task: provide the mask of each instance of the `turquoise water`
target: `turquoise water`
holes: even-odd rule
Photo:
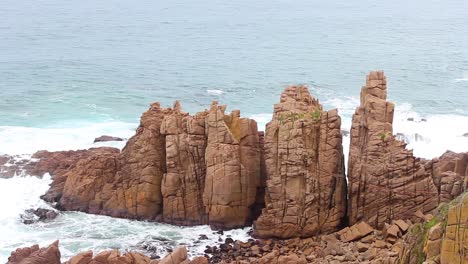
[[[411,105],[412,110],[421,114],[449,114],[468,115],[468,2],[461,0],[372,1],[250,0],[222,1],[217,0],[133,1],[129,0],[101,1],[87,0],[75,2],[56,0],[3,0],[0,7],[0,126],[64,127],[77,122],[106,122],[110,120],[135,123],[151,101],[159,101],[168,106],[176,99],[181,100],[185,109],[192,112],[202,110],[214,99],[240,110],[246,115],[269,113],[285,85],[293,83],[305,83],[329,107],[339,107],[352,97],[357,99],[367,71],[374,69],[385,69],[389,82],[391,99],[401,104],[406,103]]]

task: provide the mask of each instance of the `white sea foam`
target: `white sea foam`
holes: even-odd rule
[[[22,154],[31,154],[39,150],[47,150],[51,151],[84,149],[92,147],[105,146],[110,146],[120,148],[124,147],[125,141],[115,142],[105,142],[93,144],[94,138],[104,135],[110,135],[124,138],[128,138],[134,134],[137,124],[132,123],[114,122],[107,122],[105,123],[91,123],[75,124],[68,126],[42,128],[11,126],[0,126],[0,153],[13,155]]]
[[[215,89],[210,89],[206,90],[208,94],[215,95],[220,95],[224,93],[224,91]]]
[[[423,115],[414,111],[410,104],[396,104],[394,120],[394,135],[400,133],[408,144],[407,148],[413,149],[415,156],[429,159],[437,157],[441,155],[448,150],[456,152],[463,152],[468,151],[468,137],[462,136],[468,132],[468,116],[452,114],[438,115]],[[345,98],[336,98],[325,101],[325,105],[337,108],[342,118],[341,130],[349,132],[352,121],[352,115],[359,104],[359,100],[354,97],[347,97]],[[266,123],[271,120],[272,114],[264,113],[249,116],[257,121],[259,130],[264,129]],[[350,136],[343,136],[343,149],[346,162],[349,152]]]
[[[47,190],[51,180],[48,174],[43,179],[32,177],[16,177],[9,179],[0,179],[0,234],[0,263],[5,263],[11,252],[17,248],[29,246],[36,243],[42,246],[46,246],[56,240],[60,239],[60,247],[63,261],[76,254],[88,250],[92,250],[96,253],[107,249],[136,250],[148,254],[155,252],[160,256],[166,255],[166,248],[172,248],[178,245],[187,245],[191,255],[202,254],[207,245],[215,245],[220,237],[223,241],[227,236],[244,241],[249,238],[248,228],[231,230],[226,232],[222,235],[218,234],[207,226],[181,227],[171,225],[121,219],[75,212],[63,212],[54,221],[25,225],[20,222],[19,215],[27,209],[34,208],[51,208],[38,197]],[[207,240],[198,240],[201,234],[208,236]]]
[[[265,131],[266,127],[266,124],[271,121],[272,117],[272,114],[270,113],[261,113],[263,114],[258,114],[250,115],[249,118],[253,119],[257,122],[257,126],[259,131]]]
[[[442,115],[422,115],[412,110],[411,104],[403,104],[396,107],[394,126],[394,134],[400,133],[404,135],[408,143],[407,147],[414,150],[415,156],[429,159],[437,157],[441,155],[448,150],[456,152],[463,152],[468,151],[468,137],[462,136],[468,132],[468,116],[448,114]]]

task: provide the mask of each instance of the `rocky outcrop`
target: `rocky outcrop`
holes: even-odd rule
[[[430,215],[420,218],[420,222],[413,224],[408,228],[409,232],[405,235],[401,245],[402,250],[399,255],[398,263],[405,264],[421,263],[434,264],[439,263],[443,264],[462,263],[468,263],[468,239],[467,235],[468,211],[468,193],[464,193],[450,202],[443,203]]]
[[[63,264],[207,264],[208,262],[205,257],[199,257],[189,260],[187,254],[187,249],[184,247],[178,247],[171,253],[160,260],[153,260],[143,254],[136,252],[126,252],[122,254],[117,250],[112,250],[104,251],[96,255],[94,255],[92,251],[82,252],[71,258]],[[38,245],[34,245],[31,247],[21,248],[14,251],[8,259],[7,264],[61,264],[61,254],[58,245],[58,241],[57,241],[47,247],[40,249]]]
[[[99,148],[92,148],[88,150],[66,151],[58,151],[54,152],[44,151],[39,151],[35,153],[29,158],[18,156],[10,156],[6,155],[0,156],[0,178],[10,178],[16,175],[19,176],[25,175],[41,177],[46,173],[49,173],[53,178],[57,175],[63,175],[79,160],[88,156],[99,152],[116,151],[118,152],[118,149],[103,147]]]
[[[113,153],[94,155],[82,160],[66,174],[66,181],[58,207],[67,210],[76,210],[119,217],[154,220],[183,225],[206,224],[221,228],[231,228],[244,226],[252,220],[257,199],[256,192],[260,182],[260,146],[256,123],[252,119],[241,118],[238,110],[229,115],[224,114],[225,106],[219,106],[215,102],[210,109],[192,116],[182,111],[177,101],[173,108],[162,108],[156,103],[142,116],[140,125],[135,136],[130,139],[121,153]]]
[[[72,169],[68,172],[62,196],[58,204],[59,208],[67,210],[74,210],[120,217],[140,219],[153,219],[161,212],[162,206],[161,181],[166,170],[165,161],[165,137],[159,132],[165,116],[172,113],[172,109],[161,108],[157,103],[151,105],[150,109],[142,115],[141,122],[135,134],[127,143],[121,153],[117,154],[95,155],[81,161]]]
[[[91,148],[87,150],[67,151],[50,152],[46,151],[39,151],[32,156],[32,158],[38,161],[33,161],[30,168],[26,168],[26,174],[34,176],[41,176],[45,173],[49,173],[52,177],[53,180],[48,191],[41,197],[45,201],[53,203],[58,202],[62,195],[64,186],[67,179],[67,172],[73,168],[80,160],[89,158],[90,156],[99,155],[118,154],[120,149],[105,147],[101,147],[99,148]]]
[[[302,86],[290,86],[282,93],[280,103],[275,105],[274,109],[273,120],[267,124],[265,136],[264,151],[267,181],[266,200],[266,207],[254,225],[255,235],[261,237],[276,237],[280,238],[301,237],[307,237],[321,233],[336,231],[345,217],[346,209],[346,183],[344,171],[344,163],[342,147],[341,120],[336,110],[324,111],[318,101],[311,96],[307,88]]]
[[[44,248],[40,248],[37,244],[30,247],[20,248],[13,252],[9,258],[7,264],[59,264],[62,262],[60,261],[61,255],[58,246],[59,241],[56,241],[49,246]]]
[[[373,226],[379,228],[395,219],[411,219],[414,213],[419,210],[424,213],[434,210],[440,202],[451,200],[466,189],[467,174],[467,154],[446,153],[441,158],[430,161],[424,160],[414,157],[412,151],[405,149],[406,144],[393,136],[393,124],[394,104],[387,101],[387,83],[383,72],[376,71],[369,74],[366,83],[361,92],[361,102],[353,117],[348,168],[348,214],[350,225],[364,220]]]
[[[432,175],[433,181],[438,191],[438,203],[448,202],[454,199],[466,190],[468,190],[468,152],[460,153],[456,153],[448,151],[441,156],[441,157],[433,159],[429,164],[429,170]]]

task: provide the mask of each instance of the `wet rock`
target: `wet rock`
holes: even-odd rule
[[[23,223],[26,224],[31,224],[40,221],[49,221],[54,219],[59,215],[56,211],[48,209],[43,208],[39,208],[37,209],[29,209],[25,211],[25,213],[20,215],[20,219],[21,218]]]
[[[199,236],[199,240],[208,240],[209,239],[207,235],[202,234]]]
[[[105,135],[95,138],[94,143],[102,142],[117,141],[123,141],[124,139],[117,137],[110,136],[106,135]]]

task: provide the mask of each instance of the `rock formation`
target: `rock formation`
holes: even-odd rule
[[[318,101],[311,96],[307,88],[302,86],[290,86],[282,93],[280,103],[275,105],[274,109],[273,120],[267,124],[264,145],[265,165],[267,177],[266,207],[254,225],[255,235],[262,237],[276,237],[280,238],[301,237],[307,237],[321,233],[336,231],[345,217],[346,209],[346,184],[344,170],[344,163],[342,147],[341,120],[336,110],[324,111]]]
[[[466,154],[447,153],[439,159],[428,161],[414,157],[412,151],[405,149],[406,144],[396,139],[393,135],[393,124],[394,104],[387,101],[387,83],[383,72],[376,71],[370,73],[367,77],[366,85],[362,88],[360,105],[357,109],[353,117],[348,168],[348,191],[349,195],[348,206],[348,214],[350,225],[363,220],[375,227],[383,227],[384,223],[389,223],[395,219],[410,219],[416,211],[420,210],[425,213],[434,210],[440,202],[449,200],[458,195],[466,188],[467,174],[468,176]]]
[[[207,112],[198,113],[194,116],[191,116],[187,113],[182,113],[177,103],[175,114],[165,117],[161,130],[166,140],[166,166],[167,170],[162,181],[163,209],[163,220],[170,223],[177,223],[185,225],[196,224],[208,224],[208,215],[205,211],[205,206],[202,198],[205,186],[206,171],[205,160],[206,143],[205,122]]]
[[[58,246],[59,242],[57,240],[49,246],[44,248],[39,248],[38,244],[30,247],[20,248],[13,252],[9,258],[7,264],[59,264],[62,262],[60,261],[61,255]]]
[[[0,156],[0,178],[10,178],[16,175],[20,176],[23,175],[27,175],[41,177],[46,173],[49,173],[54,179],[57,174],[59,179],[64,174],[79,160],[89,156],[93,154],[97,154],[103,152],[119,152],[118,149],[106,147],[101,147],[97,148],[91,148],[87,150],[65,151],[58,151],[54,152],[44,151],[39,151],[33,154],[30,159],[23,158],[20,156]]]
[[[256,121],[245,118],[240,118],[240,111],[233,111],[230,116],[224,114],[225,106],[218,106],[216,103],[211,106],[207,119],[206,126],[207,139],[206,158],[206,172],[205,189],[203,195],[203,200],[206,207],[206,212],[209,214],[210,224],[217,226],[231,228],[243,226],[249,219],[252,220],[251,209],[254,205],[256,201],[256,192],[257,188],[260,184],[260,147]]]
[[[93,252],[91,251],[80,253],[63,263],[66,264],[207,264],[208,262],[205,257],[199,257],[189,260],[187,255],[187,251],[185,247],[178,247],[171,253],[160,260],[151,260],[149,257],[137,252],[126,252],[122,254],[117,250],[110,250],[101,252],[94,256]],[[57,241],[47,247],[40,249],[38,245],[34,245],[31,247],[21,248],[14,251],[8,259],[7,264],[61,264],[61,254],[58,245],[58,241]]]
[[[142,116],[140,125],[135,136],[130,139],[121,153],[113,153],[94,155],[80,161],[66,175],[67,179],[58,205],[61,209],[82,211],[119,217],[154,220],[183,225],[206,224],[221,228],[231,228],[244,226],[253,219],[257,200],[256,192],[260,182],[260,143],[255,121],[240,117],[239,111],[235,111],[230,115],[224,115],[225,106],[212,105],[210,109],[192,116],[182,111],[177,101],[173,108],[162,108],[156,103]]]
[[[454,199],[463,192],[468,189],[468,152],[460,153],[456,153],[448,151],[441,156],[441,157],[433,159],[429,164],[428,169],[431,172],[434,184],[435,184],[439,194],[438,199],[438,203],[442,203],[450,201]]]

